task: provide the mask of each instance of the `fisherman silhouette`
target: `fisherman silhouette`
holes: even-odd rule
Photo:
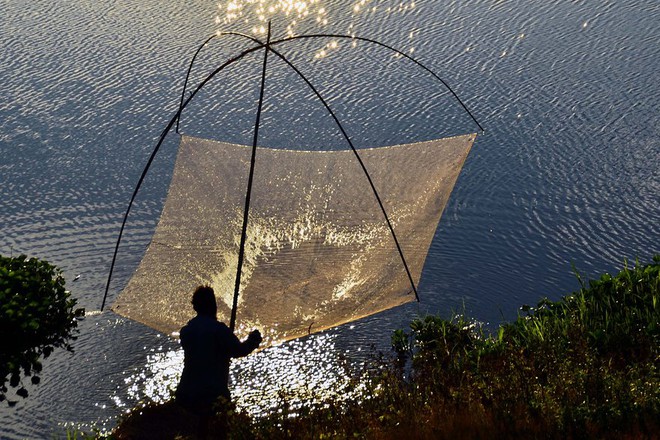
[[[217,320],[217,306],[213,289],[208,286],[198,286],[193,295],[192,304],[197,316],[190,320],[180,331],[180,339],[184,352],[184,368],[175,394],[177,403],[200,417],[199,438],[206,438],[209,421],[213,413],[213,405],[219,402],[229,403],[231,398],[228,386],[230,359],[246,356],[257,348],[262,340],[259,330],[253,330],[245,341],[241,342],[225,324]],[[226,426],[222,426],[221,430],[226,431]],[[226,418],[220,413],[220,419]]]

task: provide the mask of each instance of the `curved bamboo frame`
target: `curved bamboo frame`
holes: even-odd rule
[[[394,241],[417,301],[420,301],[417,289],[391,222],[369,173],[352,141],[339,120],[327,102],[304,74],[283,55],[273,48],[273,46],[301,39],[320,38],[338,38],[369,42],[388,49],[411,61],[416,65],[429,73],[447,88],[483,133],[484,129],[474,116],[447,83],[430,69],[412,57],[397,49],[373,39],[355,36],[338,34],[316,34],[296,36],[271,41],[270,23],[269,23],[267,39],[265,43],[254,37],[236,32],[223,32],[209,36],[192,57],[185,79],[178,110],[161,134],[160,138],[147,163],[133,193],[124,216],[115,248],[103,299],[101,310],[104,308],[121,239],[131,208],[140,187],[156,154],[172,127],[176,122],[176,132],[179,133],[180,118],[183,110],[201,89],[206,84],[216,75],[225,68],[241,59],[250,53],[265,48],[261,82],[260,98],[256,118],[250,171],[249,175],[237,269],[235,288],[231,313],[230,328],[234,331],[235,325],[246,234],[249,211],[251,189],[253,176],[260,119],[264,95],[267,59],[268,52],[272,52],[286,63],[310,88],[325,107],[335,122],[357,159],[368,181],[385,219]],[[190,75],[195,61],[202,49],[214,38],[220,36],[239,36],[250,40],[257,45],[242,52],[229,60],[209,74],[186,99],[185,94]]]

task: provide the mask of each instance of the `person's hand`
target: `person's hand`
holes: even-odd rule
[[[249,340],[254,343],[258,346],[262,341],[263,339],[259,330],[255,329],[249,334],[248,339]]]

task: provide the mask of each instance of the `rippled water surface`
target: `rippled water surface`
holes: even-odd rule
[[[329,381],[342,390],[343,368],[337,358],[359,361],[372,343],[386,350],[390,332],[420,313],[447,313],[465,308],[469,315],[490,324],[515,317],[518,307],[547,295],[554,299],[577,288],[570,263],[589,276],[619,269],[625,257],[646,260],[660,251],[660,114],[659,110],[660,8],[656,0],[577,2],[532,0],[300,2],[298,10],[283,2],[194,2],[56,2],[7,0],[0,15],[0,252],[4,255],[24,253],[47,259],[63,268],[71,291],[86,310],[99,309],[120,220],[135,184],[162,129],[175,112],[189,59],[205,37],[220,29],[260,35],[266,19],[272,18],[274,37],[313,32],[353,33],[385,42],[417,57],[450,84],[487,130],[471,152],[439,226],[420,285],[421,304],[404,307],[261,353],[233,365],[237,397],[255,411],[267,407],[279,388],[297,389],[304,383],[322,390]],[[63,432],[67,424],[111,426],[118,415],[141,400],[166,398],[180,371],[182,357],[175,340],[107,311],[81,320],[75,355],[58,351],[45,362],[42,383],[14,408],[0,407],[0,438],[40,438]],[[425,140],[476,130],[474,124],[442,87],[405,61],[381,49],[329,39],[303,42],[282,49],[326,95],[358,146],[368,147]],[[184,113],[181,130],[188,134],[249,145],[258,95],[261,54],[256,54],[226,71],[222,79],[209,85]],[[345,148],[332,120],[285,64],[272,61],[260,142],[267,146]],[[170,135],[156,159],[134,207],[120,252],[111,293],[112,300],[134,271],[153,233],[173,166],[177,139]],[[204,48],[192,82],[247,46],[241,37],[222,37]]]

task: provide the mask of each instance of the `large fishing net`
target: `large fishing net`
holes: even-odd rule
[[[237,334],[243,335],[252,328],[262,329],[267,344],[294,338],[342,324],[415,300],[410,281],[382,212],[353,151],[295,151],[258,147],[257,152],[237,317]],[[113,305],[113,311],[167,333],[176,332],[195,314],[190,303],[193,290],[200,285],[212,285],[218,299],[218,318],[228,323],[232,304],[251,151],[251,147],[182,136],[171,185],[157,229],[138,269]],[[419,282],[425,259],[442,212],[475,137],[471,134],[425,142],[358,150],[389,216],[415,283]]]

